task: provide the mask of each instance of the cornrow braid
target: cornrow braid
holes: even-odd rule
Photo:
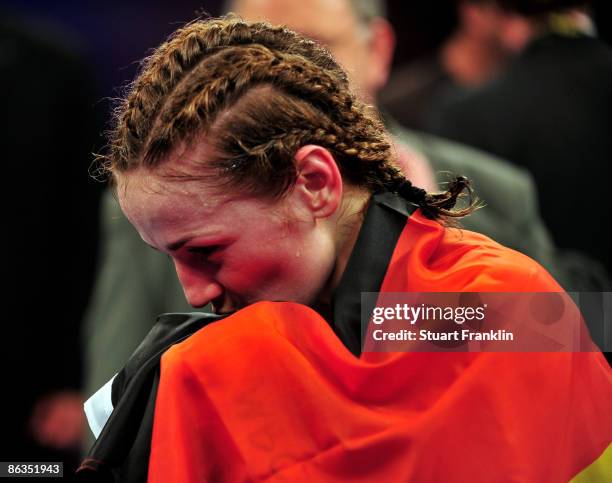
[[[342,84],[347,87],[348,81],[346,75],[338,66],[329,53],[314,42],[301,36],[284,27],[274,27],[264,22],[249,24],[241,21],[231,14],[222,18],[203,21],[195,21],[178,30],[149,57],[143,60],[139,74],[136,79],[129,87],[129,91],[123,102],[114,111],[114,126],[110,133],[109,154],[98,157],[110,169],[115,163],[126,169],[139,154],[149,136],[154,121],[167,97],[177,85],[185,79],[196,65],[209,55],[225,47],[244,45],[266,45],[271,49],[304,56],[311,59],[326,70],[333,70]]]
[[[159,118],[163,136],[170,142],[173,134],[181,128],[193,132],[200,125],[212,125],[224,105],[231,103],[230,98],[238,98],[255,85],[267,83],[299,98],[306,98],[315,106],[328,111],[334,121],[340,128],[349,126],[364,115],[359,109],[354,107],[354,100],[348,91],[339,89],[333,77],[302,57],[292,54],[274,53],[264,46],[235,47],[230,51],[223,51],[201,62],[192,75],[201,77],[205,75],[212,80],[203,89],[200,84],[186,83],[178,86]],[[364,118],[362,122],[371,124],[370,119]],[[306,78],[311,82],[303,82]]]
[[[193,22],[178,30],[143,63],[139,75],[115,113],[115,126],[111,132],[108,153],[100,157],[104,169],[113,176],[140,166],[159,170],[162,175],[178,179],[211,178],[219,188],[235,187],[254,195],[279,197],[286,193],[297,177],[293,159],[298,149],[306,144],[318,144],[332,152],[345,181],[372,191],[402,187],[405,179],[394,163],[388,136],[377,114],[357,99],[349,88],[348,78],[326,49],[283,27],[274,27],[264,22],[247,23],[230,14],[221,18]],[[467,184],[458,181],[446,194],[425,195],[416,189],[400,188],[403,194],[421,207],[427,216],[460,216],[460,212],[452,212],[454,201]],[[211,160],[198,160],[197,173],[178,173],[163,165],[168,154],[181,143],[201,142],[206,142]]]

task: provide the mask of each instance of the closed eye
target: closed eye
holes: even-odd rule
[[[219,245],[207,245],[209,246],[194,247],[190,247],[186,250],[189,252],[207,258],[218,252],[222,247]]]

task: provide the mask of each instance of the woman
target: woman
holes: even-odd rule
[[[212,303],[217,314],[231,314],[197,331],[186,329],[187,315],[177,320],[177,335],[167,338],[168,324],[158,330],[165,342],[136,355],[113,386],[114,413],[81,471],[115,468],[123,481],[343,481],[350,479],[389,481],[499,481],[565,481],[601,455],[612,435],[612,424],[602,401],[611,394],[610,371],[600,354],[361,353],[360,297],[362,292],[411,292],[562,291],[537,263],[478,234],[446,229],[440,220],[468,214],[474,207],[452,210],[467,181],[458,177],[444,194],[431,195],[411,185],[392,164],[393,154],[379,119],[350,92],[346,75],[322,47],[284,28],[226,18],[191,23],[174,34],[147,61],[118,113],[105,166],[115,182],[121,207],[147,244],[171,256],[188,300],[196,308]],[[560,463],[556,467],[533,456],[545,450]],[[121,456],[113,450],[129,441]],[[135,406],[146,415],[133,418]],[[577,370],[588,378],[571,377]],[[582,431],[596,423],[597,431]]]

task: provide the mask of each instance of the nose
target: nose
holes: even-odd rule
[[[216,281],[212,275],[205,270],[201,269],[195,269],[174,259],[176,271],[180,282],[182,286],[187,300],[189,304],[196,308],[203,307],[216,298],[223,294],[223,287]]]

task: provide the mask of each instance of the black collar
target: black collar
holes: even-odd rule
[[[362,303],[361,296],[362,292],[379,292],[398,239],[409,217],[418,208],[396,194],[388,192],[373,195],[354,248],[340,282],[333,296],[333,328],[339,338],[354,355],[359,356],[361,352],[364,328],[361,323]],[[371,313],[370,307],[364,307],[364,313]]]

